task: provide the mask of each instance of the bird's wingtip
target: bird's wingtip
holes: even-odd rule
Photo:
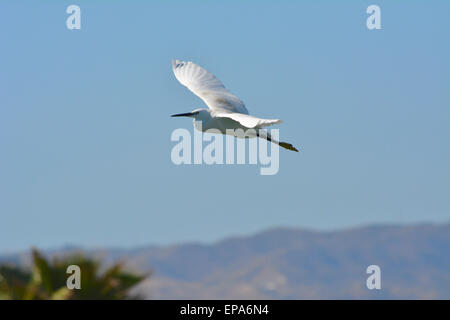
[[[190,62],[186,62],[182,60],[176,59],[172,59],[172,65],[173,69],[175,69],[189,63]]]

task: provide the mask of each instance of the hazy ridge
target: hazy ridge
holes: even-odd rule
[[[169,246],[152,246],[133,249],[117,249],[87,250],[87,254],[109,261],[124,260],[130,269],[141,271],[153,270],[153,275],[137,289],[150,298],[161,299],[232,299],[287,299],[356,298],[371,299],[375,298],[400,299],[450,299],[450,223],[438,225],[425,224],[408,226],[395,226],[379,225],[329,232],[320,232],[288,228],[274,228],[251,236],[231,238],[210,245],[196,244],[184,244]],[[373,264],[380,265],[382,290],[367,290],[366,285],[366,267]],[[24,265],[30,260],[27,253],[0,256],[0,261]],[[48,254],[65,254],[80,250],[76,248],[65,248],[57,250],[49,250]]]

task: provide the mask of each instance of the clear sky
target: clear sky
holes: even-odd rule
[[[217,240],[227,236],[253,233],[272,226],[286,226],[321,229],[343,228],[374,223],[444,222],[450,220],[450,1],[236,1],[223,4],[216,1],[13,1],[0,3],[0,253],[34,246],[46,248],[70,244],[88,246],[124,246]],[[171,58],[192,60],[215,74],[229,89],[243,100],[251,113],[257,116],[285,120],[279,127],[281,138],[303,148],[300,154],[280,149],[280,170],[276,176],[260,176],[258,167],[250,165],[176,166],[170,161],[170,152],[175,143],[170,141],[172,130],[182,127],[193,131],[191,119],[169,118],[170,114],[189,111],[204,106],[203,102],[178,83],[171,70]],[[81,6],[81,30],[67,30],[65,9],[72,3]],[[372,4],[380,5],[382,30],[366,29],[366,8]]]

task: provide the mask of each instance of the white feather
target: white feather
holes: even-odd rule
[[[185,86],[204,101],[210,109],[220,112],[235,112],[244,114],[248,114],[248,111],[242,101],[237,97],[227,90],[220,80],[203,68],[192,62],[173,60],[172,62],[172,66],[175,76],[180,83]]]
[[[214,116],[220,118],[229,118],[240,123],[243,126],[247,128],[260,128],[272,125],[281,123],[282,121],[283,120],[275,119],[264,119],[255,117],[250,115],[238,113],[215,113]]]

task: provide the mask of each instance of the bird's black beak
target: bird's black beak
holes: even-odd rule
[[[171,117],[188,117],[192,116],[192,112],[187,112],[189,113],[183,113],[171,115]]]
[[[171,117],[191,117],[199,112],[189,112],[187,113],[183,113],[171,115]]]

